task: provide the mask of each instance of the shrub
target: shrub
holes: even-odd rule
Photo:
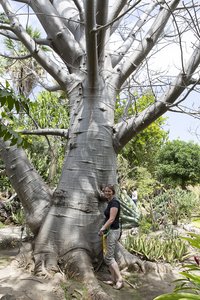
[[[173,225],[177,225],[180,220],[185,219],[190,219],[193,211],[194,211],[198,202],[197,200],[198,200],[195,194],[189,191],[183,190],[179,188],[175,188],[177,189],[171,189],[151,199],[150,210],[154,221],[157,220],[157,222],[161,224],[164,220],[166,223],[166,219],[171,221]]]
[[[170,235],[164,234],[166,235],[148,236],[145,234],[139,234],[135,236],[128,235],[124,243],[126,248],[129,252],[134,253],[140,255],[144,259],[151,261],[159,261],[171,263],[177,261],[182,261],[185,257],[187,253],[187,244],[176,235],[174,234]]]

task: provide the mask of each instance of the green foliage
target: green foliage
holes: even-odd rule
[[[4,87],[1,83],[0,86],[0,103],[1,107],[0,114],[1,112],[0,123],[0,137],[4,139],[4,141],[5,141],[9,140],[12,146],[13,145],[17,144],[18,146],[22,146],[22,144],[25,148],[27,145],[26,141],[22,139],[20,135],[16,132],[13,129],[13,113],[19,113],[19,112],[22,107],[26,110],[28,111],[28,105],[27,102],[29,101],[22,97],[17,96],[14,92],[12,88],[10,86],[8,82],[6,82],[6,86]]]
[[[153,197],[147,197],[143,201],[143,205],[146,213],[142,215],[139,222],[140,231],[146,233],[158,230],[164,226],[166,226],[169,224],[177,225],[179,221],[183,220],[187,220],[191,218],[192,213],[198,209],[199,205],[199,200],[196,194],[190,191],[186,191],[179,188],[175,189],[164,191],[161,190],[157,196]]]
[[[143,202],[142,200],[151,196],[156,189],[160,188],[160,185],[148,170],[148,169],[145,168],[140,166],[135,169],[135,174],[136,184],[138,192],[138,199],[142,201]]]
[[[43,69],[30,54],[26,47],[25,47],[23,43],[18,40],[14,40],[6,37],[3,41],[4,43],[4,47],[6,47],[7,57],[2,58],[1,61],[2,68],[1,72],[8,73],[12,81],[12,85],[15,91],[21,95],[28,97],[36,85],[38,80],[36,76],[40,76],[44,74],[44,70]],[[29,35],[34,39],[38,39],[41,35],[39,31],[34,29],[30,26],[26,26],[26,30]],[[41,45],[37,45],[37,52],[41,48],[44,52],[49,51],[48,47]],[[23,59],[15,59],[15,57],[23,57]]]
[[[199,257],[194,257],[196,263],[193,263],[189,265],[185,265],[184,267],[184,271],[179,273],[185,278],[178,279],[177,281],[177,285],[174,291],[174,293],[168,294],[164,294],[153,299],[156,300],[171,300],[178,299],[182,300],[191,299],[196,299],[200,300],[200,264]],[[196,234],[192,233],[189,233],[190,237],[183,237],[182,239],[188,241],[191,246],[200,249],[200,236]],[[187,291],[187,293],[184,292]]]
[[[135,176],[135,167],[138,166],[145,168],[152,173],[153,173],[155,169],[156,161],[155,163],[156,156],[155,154],[159,151],[165,141],[167,140],[168,134],[162,127],[165,124],[166,118],[160,117],[147,128],[140,133],[128,143],[122,151],[122,156],[127,159],[132,170],[131,178]],[[116,108],[115,117],[116,121],[122,120],[136,115],[141,112],[147,107],[154,102],[154,96],[150,94],[146,94],[139,99],[137,99],[137,106],[135,100],[127,107],[128,99],[118,99],[116,104]],[[136,95],[131,97],[134,99],[137,97]]]
[[[30,130],[46,128],[68,128],[69,124],[69,111],[67,105],[66,95],[59,93],[52,93],[44,91],[38,95],[37,101],[33,101],[29,103],[29,114],[22,114],[20,118],[16,118],[15,123],[16,128],[22,130],[25,128]],[[45,136],[34,136],[30,135],[27,139],[29,146],[27,150],[29,156],[31,160],[35,167],[43,178],[51,184],[54,185],[58,180],[61,171],[64,155],[64,146],[66,142],[64,138],[53,136],[43,137]]]
[[[22,131],[23,129],[32,130],[39,128],[67,128],[69,124],[69,112],[67,106],[67,102],[64,95],[59,93],[41,92],[36,101],[32,102],[24,97],[23,96],[17,97],[11,88],[7,82],[6,88],[2,87],[0,90],[0,102],[3,109],[1,112],[1,116],[4,120],[4,124],[1,120],[0,127],[0,136],[4,138],[4,140],[11,140],[11,145],[17,144],[18,145],[27,148],[28,154],[36,168],[46,181],[53,183],[57,182],[61,169],[64,153],[64,138],[56,137],[39,137],[27,136],[22,138],[17,131]],[[49,179],[50,168],[53,169],[51,177]]]
[[[148,236],[147,234],[137,234],[139,235],[128,236],[125,241],[125,246],[128,251],[132,253],[135,253],[139,255],[144,259],[151,261],[162,261],[170,263],[177,261],[182,261],[187,253],[187,244],[180,239],[180,238],[173,234],[169,235],[152,235]]]
[[[15,224],[19,225],[23,225],[25,222],[25,217],[23,209],[21,209],[17,211],[12,213],[12,219]]]
[[[143,202],[145,208],[146,214],[142,218],[140,222],[140,226],[146,230],[145,227],[146,226],[152,230],[158,230],[161,226],[166,225],[171,223],[176,226],[180,220],[190,220],[192,213],[195,209],[199,207],[199,201],[196,195],[192,192],[183,190],[179,188],[175,189],[171,189],[166,191],[161,191],[158,195],[154,197],[148,198]]]
[[[131,176],[132,170],[130,167],[128,160],[124,158],[122,154],[121,154],[119,155],[118,156],[118,180],[121,187],[121,188],[126,190],[129,195],[131,195],[131,191],[133,187],[137,187],[139,201],[143,203],[145,198],[151,197],[154,192],[156,189],[160,189],[160,183],[156,181],[156,180],[152,175],[146,168],[142,167],[135,167],[134,170],[134,180]]]
[[[161,193],[145,202],[145,208],[148,214],[147,219],[152,225],[152,229],[157,230],[161,224],[167,224],[171,221],[173,225],[177,225],[180,220],[190,219],[193,211],[199,207],[199,203],[198,199],[194,193],[180,189],[179,187],[175,189],[171,189]]]
[[[0,22],[2,23],[9,24],[10,22],[8,18],[5,13],[0,13]]]
[[[192,294],[187,293],[183,293],[177,294],[171,293],[173,294],[165,294],[157,297],[152,300],[200,300],[200,296]]]
[[[159,153],[157,160],[158,161],[157,168],[157,175],[160,181],[167,185],[169,185],[173,187],[180,186],[184,188],[189,184],[194,185],[200,183],[200,146],[191,142],[186,142],[178,140],[173,141],[169,142],[164,145]]]
[[[37,101],[33,102],[30,103],[30,113],[35,122],[36,123],[37,123],[40,128],[48,128],[46,127],[55,128],[68,128],[69,124],[69,111],[67,105],[68,103],[65,95],[58,93],[53,93],[45,91],[43,91],[37,96]],[[29,119],[27,119],[27,125],[33,127],[33,122]],[[25,123],[25,118],[24,121]]]
[[[139,221],[139,228],[141,233],[146,233],[146,234],[151,232],[152,230],[154,231],[159,229],[159,225],[157,221],[157,219],[155,222],[153,217],[152,219],[152,215],[142,216],[144,215],[142,215]]]
[[[88,300],[89,298],[88,292],[86,287],[82,284],[76,280],[72,277],[72,279],[68,279],[68,283],[61,283],[61,285],[60,285],[64,292],[64,294],[65,300],[77,299],[78,300]]]

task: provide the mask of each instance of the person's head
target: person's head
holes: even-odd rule
[[[104,190],[104,194],[105,198],[109,199],[107,200],[112,200],[112,199],[115,194],[115,189],[113,185],[107,184],[109,185],[105,185]]]

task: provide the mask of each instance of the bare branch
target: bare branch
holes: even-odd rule
[[[20,40],[26,47],[32,55],[50,75],[60,84],[63,89],[65,89],[67,84],[68,86],[69,84],[70,88],[73,80],[72,75],[70,76],[66,74],[67,73],[53,61],[49,58],[46,55],[38,46],[35,41],[31,38],[23,27],[22,27],[17,18],[11,11],[11,9],[6,0],[2,0],[1,5],[3,6],[4,10],[9,18],[12,25],[11,26],[13,32],[17,35]]]
[[[15,2],[24,3],[29,5],[30,3],[30,1],[28,0],[12,0]]]
[[[101,1],[103,0],[98,0],[97,3],[97,15],[96,20],[97,26],[101,26],[106,24],[108,16],[108,5],[109,1],[107,0]],[[97,38],[98,52],[98,56],[99,60],[100,68],[104,61],[105,50],[106,36],[106,29],[105,31],[104,29],[100,31]]]
[[[53,85],[54,84],[50,85],[49,85],[45,82],[38,78],[38,82],[42,87],[48,91],[53,92],[62,90],[60,85],[57,84]]]
[[[112,84],[118,88],[116,89],[119,89],[131,73],[133,73],[138,67],[143,60],[148,54],[156,43],[162,32],[173,11],[176,7],[180,1],[181,0],[174,0],[172,1],[171,2],[170,9],[166,6],[161,9],[158,15],[150,29],[144,38],[141,43],[132,55],[126,59],[126,60],[122,67],[118,66],[118,64],[115,68],[116,72],[119,75],[114,76],[114,79]]]
[[[97,37],[93,30],[96,28],[96,20],[95,15],[96,11],[95,8],[94,1],[86,0],[85,3],[85,10],[87,23],[85,26],[86,35],[87,61],[88,80],[90,88],[93,88],[96,81],[97,83],[98,62],[97,53]]]
[[[163,115],[178,98],[186,88],[190,85],[190,81],[193,74],[197,68],[200,63],[200,40],[199,43],[196,47],[189,60],[185,68],[185,73],[179,73],[175,80],[166,93],[162,96],[160,100],[151,105],[142,112],[139,116],[130,118],[124,122],[117,123],[114,129],[115,133],[114,142],[115,148],[118,153],[126,143],[138,133],[147,127],[160,116]]]
[[[98,28],[93,31],[96,32],[102,29],[104,29],[108,27],[120,19],[122,19],[128,12],[134,8],[135,8],[136,5],[140,2],[141,2],[141,0],[137,0],[139,1],[135,1],[137,2],[133,4],[135,5],[133,5],[120,15],[106,24],[106,25],[98,27]]]
[[[128,51],[132,45],[136,37],[137,32],[139,32],[139,31],[146,22],[150,14],[154,9],[157,5],[158,4],[153,2],[150,6],[148,10],[144,12],[142,16],[138,20],[137,22],[132,29],[125,40],[124,39],[124,43],[115,51],[113,56],[112,54],[112,64],[114,68],[121,60]]]
[[[112,6],[112,10],[111,10],[109,15],[108,18],[108,22],[110,23],[115,19],[117,18],[120,13],[127,5],[128,0],[118,0],[120,1],[116,1],[115,5]]]
[[[0,57],[1,56],[5,58],[16,60],[24,60],[32,57],[32,55],[28,54],[29,55],[19,56],[11,56],[4,54],[0,53]]]
[[[79,12],[80,17],[80,21],[83,22],[84,22],[84,19],[83,10],[79,2],[79,0],[74,0],[74,2]]]
[[[79,61],[80,57],[84,54],[79,44],[75,39],[73,35],[66,25],[65,18],[61,18],[56,9],[48,0],[43,1],[35,0],[31,0],[31,6],[41,23],[44,27],[48,33],[48,37],[52,44],[52,48],[56,51],[66,64],[70,64],[68,65],[75,67],[79,65]],[[65,49],[65,51],[60,51],[60,49]]]
[[[52,193],[51,191],[40,176],[36,171],[29,161],[26,154],[22,148],[17,148],[17,146],[10,146],[8,142],[4,142],[1,138],[0,141],[0,156],[3,161],[5,165],[6,172],[9,177],[12,184],[19,197],[22,202],[23,207],[27,216],[27,220],[32,231],[32,232],[36,233],[39,229],[44,217],[50,208]],[[23,184],[20,183],[23,181]]]
[[[14,34],[10,32],[7,30],[3,31],[3,29],[0,33],[0,35],[5,36],[5,37],[16,41],[20,41],[18,37]],[[34,38],[34,41],[39,45],[51,46],[50,43],[51,42],[47,39],[38,38]],[[5,27],[5,25],[0,25],[0,29],[7,28],[7,29],[12,30],[12,27],[8,26]]]
[[[54,129],[48,128],[44,128],[42,129],[32,130],[28,130],[16,131],[24,135],[32,135],[45,136],[50,135],[63,137],[68,138],[68,130],[64,129]]]

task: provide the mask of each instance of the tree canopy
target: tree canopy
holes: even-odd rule
[[[162,182],[171,186],[178,186],[185,187],[190,184],[192,185],[199,184],[200,180],[200,146],[192,142],[188,142],[177,140],[169,142],[164,145],[159,153],[158,157],[158,161],[157,170],[158,177]]]

